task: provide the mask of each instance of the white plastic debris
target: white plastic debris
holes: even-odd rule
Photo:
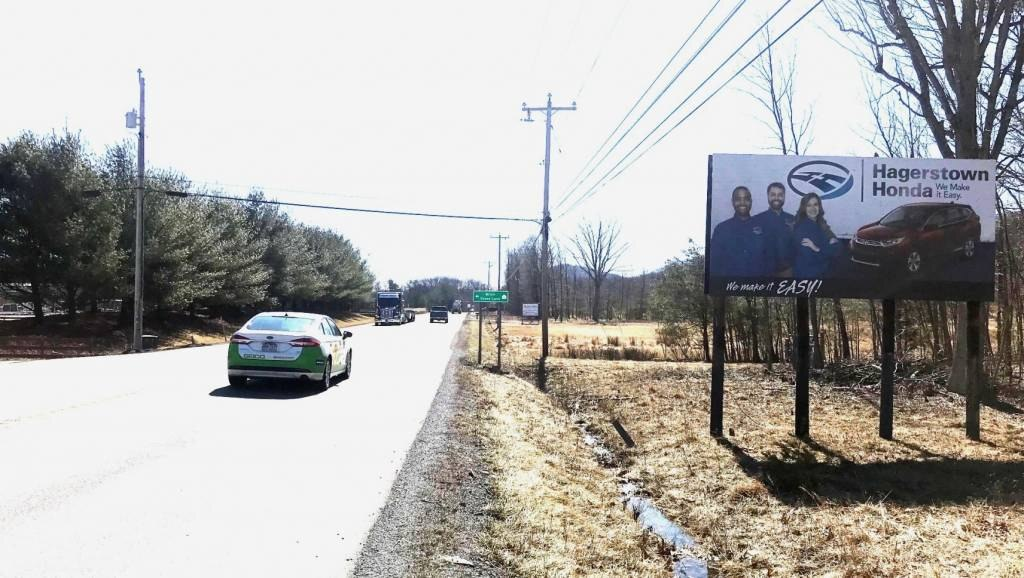
[[[476,565],[471,561],[464,558],[457,556],[453,556],[445,555],[440,557],[442,561],[454,564],[472,567]]]

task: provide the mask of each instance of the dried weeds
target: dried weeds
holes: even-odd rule
[[[603,576],[612,577],[669,575],[668,558],[659,551],[660,543],[648,537],[632,520],[616,498],[617,482],[612,472],[598,466],[568,415],[534,387],[519,379],[473,370],[481,400],[481,429],[484,435],[489,465],[495,485],[494,521],[489,527],[485,541],[495,556],[517,576]]]
[[[843,576],[1024,576],[1024,421],[1018,413],[983,409],[982,444],[965,439],[963,398],[930,390],[929,396],[905,393],[897,398],[895,442],[879,439],[877,400],[862,390],[812,386],[812,440],[802,441],[792,436],[792,385],[754,365],[727,367],[725,421],[728,437],[718,441],[708,435],[709,368],[706,364],[612,362],[561,359],[549,361],[548,389],[564,408],[580,413],[609,442],[627,467],[628,477],[640,480],[666,515],[693,535],[706,553],[711,569],[725,576],[820,574]],[[638,446],[626,449],[609,422],[619,419]]]

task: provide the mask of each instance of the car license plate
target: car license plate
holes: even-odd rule
[[[262,352],[277,352],[278,348],[278,344],[270,342],[264,342],[262,345]]]

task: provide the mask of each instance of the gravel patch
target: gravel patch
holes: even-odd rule
[[[365,540],[352,575],[361,578],[419,576],[446,577],[505,577],[509,573],[494,562],[481,542],[491,515],[489,505],[492,501],[490,474],[482,457],[484,449],[475,429],[478,403],[471,387],[459,380],[465,348],[466,328],[458,336],[458,346],[450,359],[435,399],[393,485],[387,502]]]

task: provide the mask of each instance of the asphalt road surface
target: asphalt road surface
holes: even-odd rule
[[[353,328],[353,375],[323,393],[312,387],[260,381],[239,389],[227,385],[225,345],[131,355],[41,361],[0,363],[0,576],[304,576],[347,576],[430,405],[450,356],[454,338],[464,316],[454,315],[450,324],[430,324],[425,316],[405,326]]]

